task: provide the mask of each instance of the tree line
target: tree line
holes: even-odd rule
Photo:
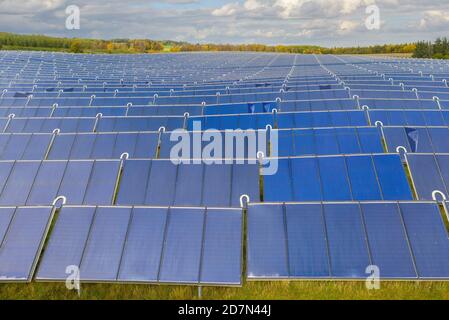
[[[424,58],[445,59],[449,59],[449,41],[445,36],[444,38],[439,38],[434,42],[421,41],[416,44],[416,49],[414,53],[413,57],[418,58]]]
[[[340,47],[326,48],[318,46],[298,45],[280,45],[274,46],[259,44],[193,44],[185,42],[167,41],[159,41],[144,39],[114,39],[110,40],[67,38],[60,38],[41,35],[24,35],[0,32],[0,48],[7,50],[39,50],[58,51],[78,53],[138,53],[171,52],[228,51],[242,51],[291,53],[306,54],[404,54],[419,58],[444,58],[449,59],[449,43],[447,38],[440,38],[433,42],[425,42],[398,44],[389,44],[364,47]]]

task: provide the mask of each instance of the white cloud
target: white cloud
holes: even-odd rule
[[[240,7],[239,3],[230,3],[225,5],[220,8],[216,9],[212,11],[212,15],[222,17],[231,16],[235,14],[240,8]]]
[[[356,21],[344,20],[339,23],[339,33],[344,34],[350,33],[356,30],[360,25],[360,23]]]
[[[424,17],[421,19],[420,24],[420,28],[425,30],[434,29],[446,29],[445,32],[449,26],[449,12],[440,11],[436,10],[429,10],[424,13]]]
[[[41,33],[58,36],[79,37],[176,39],[194,42],[237,43],[257,42],[271,44],[315,44],[327,46],[348,45],[361,45],[390,42],[402,42],[422,40],[432,40],[439,36],[445,36],[449,27],[449,0],[375,0],[381,12],[382,24],[380,31],[370,32],[364,28],[364,22],[367,16],[365,6],[372,4],[374,0],[230,0],[211,8],[211,2],[195,0],[8,0],[0,0],[0,30],[5,31],[25,33]],[[65,7],[70,4],[77,4],[81,9],[81,31],[69,31],[65,29]]]
[[[56,9],[57,8],[64,4],[65,0],[19,0],[21,1],[13,0],[0,0],[0,13],[11,13],[13,14],[22,13],[39,12]]]

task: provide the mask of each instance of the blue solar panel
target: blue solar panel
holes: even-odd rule
[[[112,204],[112,202],[115,190],[117,177],[119,168],[119,161],[100,161],[96,160],[94,164],[92,170],[89,181],[83,201],[83,204],[88,204],[105,205]]]
[[[93,220],[95,211],[95,207],[82,207],[73,208],[67,207],[60,211],[45,251],[40,263],[40,266],[36,276],[37,280],[52,280],[63,279],[67,278],[66,269],[69,266],[75,266],[79,267],[83,256],[84,246],[87,240]]]
[[[449,278],[449,240],[447,231],[444,226],[437,204],[433,203],[426,204],[414,203],[406,203],[400,205],[404,221],[415,260],[418,275],[422,278]]]
[[[288,255],[290,276],[296,278],[308,277],[315,278],[328,277],[330,274],[330,262],[328,256],[328,249],[324,222],[323,219],[322,206],[319,204],[312,204],[308,205],[285,205],[288,246]]]
[[[323,199],[327,201],[337,201],[352,200],[351,192],[348,178],[347,173],[346,165],[344,157],[339,157],[329,158],[323,157],[325,158],[318,158],[318,164],[320,172],[321,183],[322,185]]]
[[[145,204],[159,205],[163,205],[172,204],[174,199],[176,178],[177,170],[177,166],[173,164],[169,161],[160,161],[156,160],[152,162],[152,167],[148,181],[148,187],[145,200]]]
[[[125,241],[131,212],[131,208],[116,208],[112,209],[106,208],[97,208],[86,245],[84,250],[80,268],[80,276],[82,280],[109,281],[115,280],[117,276],[123,248]]]
[[[406,235],[406,230],[404,225],[396,203],[379,203],[377,204],[361,204],[367,236],[372,257],[372,263],[379,267],[380,275],[383,278],[416,278],[417,276],[408,242]]]
[[[5,184],[0,197],[0,205],[23,205],[27,199],[35,178],[40,166],[40,162],[16,162],[13,167]]]
[[[40,207],[38,208],[17,208],[6,233],[0,246],[0,281],[30,281],[44,240],[44,235],[50,224],[52,209],[48,207]]]
[[[29,195],[26,201],[26,205],[47,205],[51,204],[58,195],[57,193],[66,168],[66,162],[43,162],[39,169],[35,179]]]
[[[123,173],[121,178],[120,187],[117,197],[117,204],[121,205],[130,204],[140,205],[145,203],[145,199],[148,182],[148,178],[151,168],[152,161],[138,160],[130,160],[125,162]]]
[[[329,249],[331,269],[331,273],[333,277],[342,278],[356,278],[365,277],[365,270],[367,266],[371,264],[367,244],[365,237],[361,216],[360,208],[356,205],[344,204],[338,205],[324,204],[324,215],[326,223],[329,243]]]
[[[159,268],[161,259],[164,237],[165,227],[167,223],[167,215],[168,209],[164,208],[154,208],[150,209],[144,208],[134,208],[132,214],[125,246],[123,252],[122,259],[118,276],[118,281],[131,282],[156,282],[158,279]]]
[[[374,167],[373,166],[373,161],[371,157],[354,156],[352,157],[347,157],[346,162],[348,170],[348,174],[353,196],[354,200],[381,200],[382,196],[379,188],[379,184]]]
[[[435,158],[433,155],[419,155],[411,154],[407,157],[408,163],[410,168],[414,186],[416,190],[419,200],[432,200],[432,193],[434,190],[438,190],[447,194],[446,188],[442,180],[441,173]]]
[[[293,177],[302,177],[299,179],[293,179],[293,186],[294,194],[293,194],[295,201],[305,201],[322,200],[322,192],[318,163],[315,158],[298,158],[291,160],[292,169],[292,173]]]
[[[94,163],[90,161],[68,161],[66,169],[59,190],[58,195],[65,196],[68,204],[82,204],[85,193],[89,180]]]
[[[373,159],[383,196],[383,200],[412,200],[413,198],[401,161],[398,155],[378,155],[373,157]]]
[[[204,244],[200,277],[200,283],[208,283],[241,284],[242,260],[241,251],[237,248],[241,248],[243,239],[242,236],[242,218],[241,211],[231,210],[207,209],[206,222],[204,233]]]
[[[287,248],[284,217],[283,206],[279,205],[255,205],[249,207],[248,214],[248,237],[247,274],[248,278],[265,278],[272,279],[289,277],[289,270],[287,258]]]
[[[202,245],[202,239],[204,220],[204,213],[194,209],[185,209],[181,210],[171,210],[168,217],[169,221],[165,243],[159,278],[161,282],[179,282],[194,283],[199,282],[200,264]]]

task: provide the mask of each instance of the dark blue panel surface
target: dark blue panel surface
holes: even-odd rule
[[[83,201],[83,204],[108,205],[112,203],[119,167],[119,161],[95,161]]]
[[[435,190],[439,190],[447,194],[447,192],[440,173],[440,170],[434,156],[432,155],[415,155],[411,154],[407,157],[410,168],[414,186],[416,190],[419,200],[432,200],[432,192]]]
[[[21,158],[23,160],[43,160],[51,140],[51,135],[32,135],[26,149]]]
[[[362,201],[363,200],[382,200],[382,197],[373,164],[372,158],[369,156],[349,156],[351,157],[346,157],[346,161],[348,169],[348,173],[354,200]]]
[[[203,283],[241,284],[242,252],[242,212],[239,210],[226,210],[208,209],[207,212],[202,262],[200,280]]]
[[[168,209],[156,208],[134,208],[122,257],[118,279],[119,281],[138,282],[156,282],[158,279],[158,275],[163,245],[164,235],[167,218]]]
[[[381,140],[381,137],[377,128],[358,128],[357,130],[360,143],[362,151],[362,153],[383,153],[384,151]]]
[[[352,200],[351,192],[349,183],[348,179],[348,175],[344,157],[323,157],[321,158],[317,158],[319,167],[322,188],[323,200],[328,201],[343,201]]]
[[[284,216],[282,205],[251,205],[248,209],[248,217],[247,226],[248,230],[247,273],[248,278],[287,278],[289,274],[288,260]]]
[[[161,160],[154,160],[152,163],[152,167],[151,169],[146,197],[145,204],[150,205],[172,205],[174,201],[176,181],[177,170],[178,166],[173,164],[171,161]]]
[[[25,204],[34,181],[35,177],[40,166],[40,162],[16,162],[13,167],[8,179],[1,194],[0,199],[0,205],[23,205]]]
[[[377,155],[373,157],[376,172],[378,177],[384,200],[411,200],[413,199],[409,185],[400,159],[398,155]]]
[[[26,203],[28,205],[51,205],[53,201],[58,195],[57,193],[59,189],[65,170],[67,162],[62,161],[60,162],[43,162],[39,169],[34,182]]]
[[[315,144],[315,153],[318,155],[334,155],[339,153],[339,147],[337,138],[334,129],[323,129],[321,130],[314,130]]]
[[[292,180],[293,186],[293,197],[294,201],[314,201],[322,199],[322,191],[319,172],[318,167],[317,158],[297,158],[295,159],[291,159]]]
[[[422,278],[449,278],[449,240],[447,230],[446,230],[437,204],[433,203],[421,204],[423,203],[408,203],[400,205],[404,221],[415,259],[418,275]]]
[[[299,278],[303,277],[314,278],[328,277],[330,275],[329,264],[328,250],[322,211],[322,206],[318,204],[309,205],[286,205],[286,219],[288,246],[288,253],[290,273],[290,277],[295,277]]]
[[[201,257],[203,238],[204,216],[204,210],[192,209],[170,209],[168,220],[168,226],[165,240],[165,244],[159,279],[162,282],[197,283],[199,280]]]
[[[356,204],[324,204],[324,214],[326,223],[329,245],[331,269],[331,273],[333,277],[342,278],[366,278],[365,269],[370,263],[369,255],[359,206]]]
[[[270,202],[285,201],[293,201],[292,178],[290,166],[290,160],[286,159],[278,159],[278,169],[276,173],[272,175],[267,175],[263,177],[264,181],[264,201]],[[294,179],[298,179],[301,177],[294,177]]]
[[[9,227],[13,216],[16,210],[16,208],[8,208],[4,207],[6,208],[0,208],[0,247],[2,243],[7,231]]]
[[[174,203],[175,206],[197,206],[201,205],[203,184],[203,176],[206,165],[200,164],[182,164],[178,166],[178,171],[177,176]]]
[[[45,232],[49,226],[52,209],[48,207],[41,207],[37,208],[17,208],[8,231],[4,238],[0,248],[0,279],[12,281],[27,281],[31,278],[38,256],[39,250],[41,246]]]
[[[361,149],[356,129],[354,128],[336,128],[335,131],[337,136],[339,148],[341,150],[339,150],[341,154],[346,154],[361,153]]]
[[[116,203],[119,205],[139,205],[144,204],[149,179],[148,179],[151,168],[151,161],[147,160],[127,160],[125,162],[120,182]]]
[[[57,135],[50,150],[48,158],[50,160],[60,160],[69,159],[72,147],[76,138],[76,134],[71,134],[67,135]]]
[[[214,164],[212,165],[205,165],[203,193],[202,204],[206,206],[210,206],[223,207],[230,206],[231,198],[232,177],[232,173],[233,165],[219,164]]]
[[[67,277],[66,268],[69,266],[76,266],[79,268],[87,239],[93,219],[95,207],[65,207],[60,212],[52,232],[40,265],[37,275],[37,279],[42,280],[65,280]]]
[[[116,280],[119,269],[122,252],[125,241],[131,212],[131,208],[103,208],[99,207],[96,211],[81,263],[80,270],[80,276],[81,280],[96,280],[107,281]]]
[[[92,169],[93,165],[93,161],[69,161],[67,165],[61,185],[59,189],[58,195],[65,196],[68,204],[82,204],[86,189],[88,184]]]
[[[260,200],[259,170],[258,164],[237,164],[239,163],[233,165],[232,180],[231,206],[236,207],[240,207],[240,199],[241,195],[245,194],[249,196],[251,202],[259,202]]]
[[[373,261],[373,265],[379,266],[380,278],[413,278],[417,277],[414,267],[412,255],[408,244],[404,226],[396,203],[375,203],[371,204],[361,204],[368,240]]]

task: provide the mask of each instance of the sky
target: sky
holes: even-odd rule
[[[318,45],[327,47],[340,46],[361,46],[388,43],[402,43],[420,40],[433,40],[440,36],[449,36],[449,0],[240,0],[102,0],[0,0],[0,31],[30,34],[43,34],[55,36],[97,38],[107,39],[120,38],[142,38],[158,40],[169,40],[186,41],[194,43],[244,43]],[[76,30],[66,29],[66,8],[71,5],[78,6],[80,14],[80,28]]]

